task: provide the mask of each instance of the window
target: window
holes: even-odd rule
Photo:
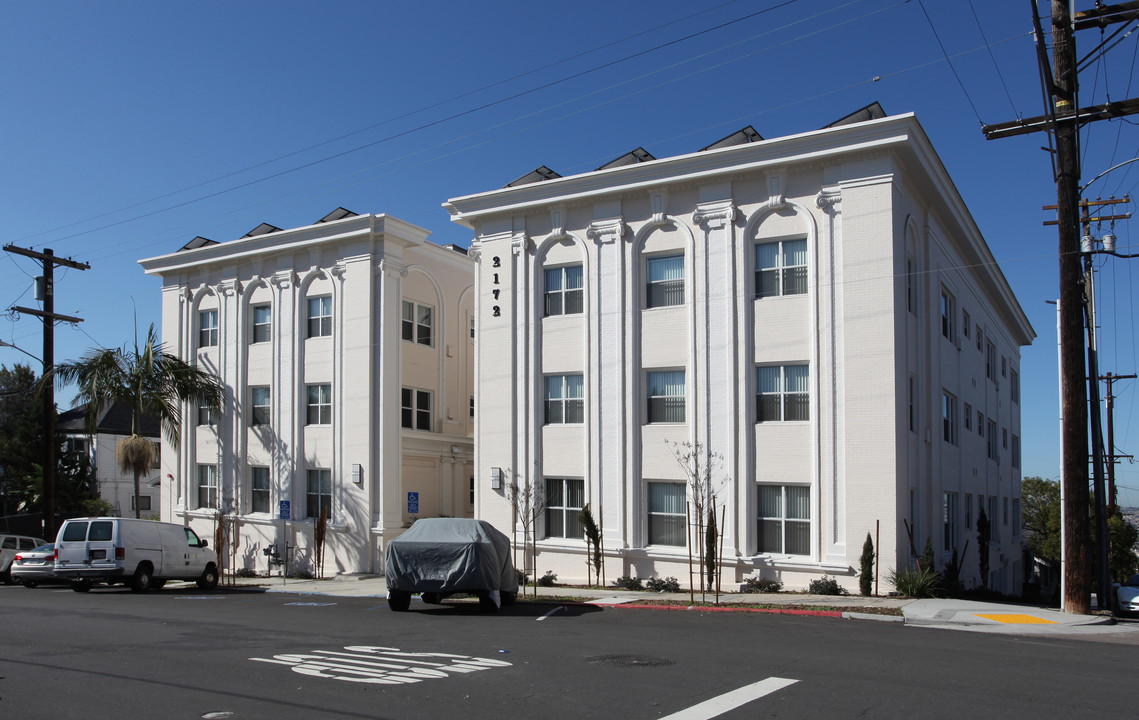
[[[916,315],[915,299],[914,295],[915,267],[914,259],[908,257],[906,261],[906,305],[909,312]]]
[[[401,397],[401,426],[405,428],[427,431],[432,431],[431,392],[409,388],[402,388]]]
[[[1011,446],[1011,459],[1012,467],[1018,469],[1020,468],[1020,440],[1018,435],[1012,433]]]
[[[545,424],[579,424],[584,422],[583,375],[555,375],[545,377]]]
[[[1001,378],[1007,378],[1007,360],[1006,356],[1001,355],[1001,361],[1000,365],[1001,369]]]
[[[807,365],[788,365],[786,366],[762,366],[757,369],[757,422],[790,421],[802,421],[809,420],[809,370]]]
[[[957,410],[957,398],[949,393],[943,391],[943,440],[954,445],[958,445]]]
[[[1020,498],[1014,498],[1012,502],[1012,537],[1021,537],[1021,532],[1022,519],[1021,512],[1021,502]]]
[[[583,312],[583,270],[581,265],[545,269],[545,316],[579,314]]]
[[[330,384],[307,385],[307,416],[306,425],[326,425],[332,423],[331,406],[331,388]]]
[[[909,431],[916,432],[915,390],[915,378],[911,375],[908,379],[908,389],[907,393],[908,403],[908,417]]]
[[[997,521],[997,503],[998,499],[995,495],[988,498],[988,509],[987,518],[989,525],[990,542],[1000,542],[1000,525]]]
[[[327,469],[307,469],[306,488],[306,518],[320,518],[322,510],[327,512],[328,519],[332,519],[331,471]]]
[[[1011,368],[1010,373],[1010,393],[1011,401],[1019,404],[1020,396],[1019,374],[1017,370]]]
[[[973,410],[971,404],[965,403],[962,415],[963,419],[964,429],[967,431],[971,431],[973,426],[972,421]]]
[[[647,423],[685,423],[685,370],[675,371],[651,371],[647,373],[647,388],[648,402]]]
[[[269,342],[271,338],[271,306],[266,304],[264,305],[256,305],[252,307],[252,343],[256,343]]]
[[[268,467],[251,467],[251,479],[250,512],[257,513],[270,513],[270,476]]]
[[[967,338],[970,337],[971,327],[971,315],[966,311],[962,310],[962,335]]]
[[[976,331],[976,347],[978,351],[981,351],[983,346],[983,333],[979,327],[978,327]]]
[[[1002,497],[1002,521],[1004,525],[1009,525],[1009,499],[1006,495],[1006,497]]]
[[[984,416],[982,412],[978,411],[976,415],[977,420],[976,425],[978,434],[983,438],[985,431]]]
[[[986,341],[986,377],[990,380],[996,382],[996,348],[995,344],[989,341]]]
[[[152,498],[148,495],[139,495],[137,498],[137,509],[140,511],[150,511],[152,508]],[[131,497],[131,509],[132,511],[136,510],[136,496],[132,494]]]
[[[646,308],[684,305],[684,255],[648,258],[647,265]]]
[[[199,312],[199,347],[210,347],[218,345],[218,315],[217,310],[209,310]]]
[[[474,419],[475,416],[475,400],[473,396],[470,396],[469,407],[469,416]]]
[[[475,479],[472,475],[469,479],[469,504],[473,506],[475,502]]]
[[[807,243],[805,239],[800,239],[758,244],[756,250],[755,282],[757,298],[788,295],[803,294],[807,292]]]
[[[307,299],[308,319],[307,338],[332,336],[332,308],[330,296],[320,296]]]
[[[218,408],[212,407],[199,398],[198,404],[197,423],[200,426],[217,426],[218,422]]]
[[[402,339],[430,347],[433,343],[433,308],[406,300],[402,304]]]
[[[197,465],[197,485],[198,497],[197,508],[202,509],[215,509],[219,508],[217,465]]]
[[[251,398],[252,412],[250,425],[254,426],[270,425],[271,392],[269,387],[260,386],[251,388]]]
[[[686,504],[685,485],[681,483],[657,482],[647,482],[648,498],[648,544],[684,547],[686,543]]]
[[[987,424],[987,453],[989,458],[995,461],[999,461],[999,454],[997,444],[997,426],[994,420],[989,420]]]
[[[546,478],[546,537],[581,539],[585,533],[578,516],[584,504],[584,481],[580,479],[560,479]]]
[[[1008,447],[1008,432],[1007,428],[1001,428],[1002,440],[1002,449],[1007,451]]]
[[[943,288],[941,292],[941,316],[942,327],[941,331],[943,336],[952,342],[956,342],[956,331],[955,327],[956,307],[955,297]]]
[[[154,450],[151,461],[150,468],[153,469],[159,469],[161,465],[161,442],[152,442]]]
[[[965,494],[964,510],[965,528],[968,529],[972,529],[973,498],[973,494]]]
[[[804,486],[758,485],[759,496],[758,500],[759,514],[758,523],[759,553],[799,555],[810,555],[810,487]]]
[[[943,550],[950,551],[956,548],[957,542],[957,516],[958,510],[957,506],[958,496],[957,492],[946,492],[944,495],[943,518]]]
[[[470,338],[473,339],[475,338],[475,318],[471,316],[470,323]]]

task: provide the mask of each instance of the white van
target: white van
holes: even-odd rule
[[[57,576],[70,580],[72,589],[78,592],[87,592],[95,582],[128,584],[135,593],[160,588],[169,580],[194,580],[201,589],[213,589],[218,584],[218,566],[216,553],[189,528],[181,525],[131,518],[111,518],[92,517],[65,520],[57,534],[54,571]]]

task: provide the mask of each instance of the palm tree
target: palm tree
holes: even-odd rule
[[[87,404],[87,427],[93,434],[99,409],[111,403],[122,402],[130,405],[132,418],[132,435],[120,441],[116,447],[116,459],[123,472],[134,470],[135,517],[140,517],[140,475],[149,469],[156,458],[157,446],[141,435],[142,415],[149,415],[158,419],[168,440],[177,446],[180,433],[182,402],[193,401],[214,408],[220,408],[224,390],[217,378],[164,351],[153,323],[140,350],[136,339],[134,349],[103,349],[90,352],[77,362],[58,364],[53,370],[60,387],[75,382],[79,389],[73,405]]]

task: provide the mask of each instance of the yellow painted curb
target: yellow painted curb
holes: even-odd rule
[[[1025,614],[976,614],[977,617],[988,619],[996,622],[1008,624],[1057,624],[1052,621]]]

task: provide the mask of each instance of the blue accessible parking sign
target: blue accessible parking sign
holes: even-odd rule
[[[419,492],[407,492],[407,512],[410,514],[417,514],[419,511]]]
[[[291,519],[291,505],[290,501],[280,501],[279,506],[279,519],[286,520]]]

